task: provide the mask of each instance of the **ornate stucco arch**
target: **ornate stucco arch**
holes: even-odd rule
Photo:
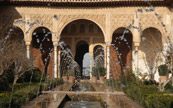
[[[152,28],[157,29],[161,34],[162,37],[164,33],[165,34],[163,30],[163,28],[156,26],[146,26],[144,27],[143,27],[141,31],[143,32],[144,31],[147,29]]]
[[[80,40],[75,41],[75,46],[81,41],[83,41],[87,43],[89,46],[90,44],[91,43],[87,40],[83,39],[78,39]]]
[[[95,47],[98,46],[103,46],[101,47],[105,48],[105,45],[103,44],[97,43],[99,44],[94,44],[93,47],[93,51]]]
[[[127,27],[119,26],[115,28],[114,27],[114,31],[112,31],[111,36],[111,43],[112,41],[112,37],[115,31],[121,28],[125,28],[124,29]],[[132,35],[133,40],[135,38],[133,34],[133,29],[128,29],[131,33]]]
[[[21,29],[24,35],[25,33],[24,26],[20,24],[13,24],[13,26],[14,26]]]
[[[51,32],[52,32],[52,31],[49,26],[43,25],[34,25],[29,32],[29,37],[32,42],[32,35],[34,31],[38,28],[43,27],[47,29]]]
[[[60,17],[60,19],[58,23],[58,31],[59,35],[57,36],[60,36],[64,28],[69,24],[74,21],[79,20],[86,20],[90,21],[94,23],[102,30],[104,36],[104,40],[106,35],[105,30],[106,32],[105,27],[105,16],[103,15],[88,15],[84,14],[86,15],[76,15],[66,16]],[[64,18],[65,17],[67,18]]]

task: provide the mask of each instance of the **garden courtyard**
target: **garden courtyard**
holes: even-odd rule
[[[172,0],[83,0],[0,0],[0,108],[173,108],[173,4]]]

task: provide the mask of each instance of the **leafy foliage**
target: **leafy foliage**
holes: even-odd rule
[[[168,66],[166,65],[161,65],[158,67],[158,71],[160,76],[164,76],[168,74],[169,72]]]
[[[39,83],[32,83],[30,87],[28,85],[30,84],[26,83],[16,84],[15,87],[16,88],[12,98],[11,104],[11,108],[20,108],[24,103],[29,101],[33,99],[37,96],[38,89],[40,89],[39,92],[40,95],[41,93],[41,91],[44,90],[48,90],[57,86],[58,85],[63,83],[63,80],[61,79],[53,79],[46,83],[42,83],[40,87],[39,88]],[[10,93],[0,93],[0,108],[8,108],[10,99]],[[21,89],[18,89],[19,88]]]
[[[96,67],[93,67],[92,70],[92,76],[98,77],[99,75],[99,73]]]
[[[145,83],[147,82],[143,82],[136,78],[132,71],[128,71],[127,74],[121,77],[121,80],[114,80],[116,79],[107,80],[106,79],[105,84],[117,90],[119,90],[125,92],[128,97],[129,97],[143,106],[147,108],[172,108],[173,106],[173,96],[166,95],[162,92],[159,91],[158,87],[159,86],[154,84],[156,83],[147,83],[147,86]],[[166,87],[169,88],[170,88],[170,86]]]
[[[63,76],[67,76],[67,72],[69,72],[65,69],[64,69],[62,74]]]
[[[69,69],[68,72],[69,72],[69,76],[75,76],[75,73],[74,69]]]

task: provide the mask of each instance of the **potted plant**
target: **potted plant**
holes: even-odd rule
[[[69,69],[69,81],[72,83],[76,82],[75,81],[75,74],[74,69]]]
[[[93,83],[97,82],[98,72],[96,68],[95,67],[92,69],[92,73],[91,82],[95,82]]]
[[[158,68],[158,70],[160,78],[160,82],[163,83],[167,81],[168,79],[169,70],[167,65],[160,65]]]
[[[104,76],[106,75],[105,68],[103,67],[98,67],[99,76],[100,78],[100,80],[103,84],[104,78],[105,80]]]
[[[67,70],[65,68],[63,71],[63,75],[62,78],[63,76],[63,81],[66,82],[67,82],[68,78],[67,80]]]

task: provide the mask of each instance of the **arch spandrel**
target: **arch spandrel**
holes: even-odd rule
[[[163,17],[163,15],[161,14],[158,15],[163,19],[160,20],[153,14],[155,13],[151,14],[142,14],[139,16],[139,20],[141,29],[141,31],[145,31],[144,30],[151,27],[154,28],[158,29],[161,33],[163,37],[164,32],[164,28],[161,23],[161,22],[165,22],[162,20],[164,20]]]
[[[36,15],[36,14],[30,14],[30,23],[38,22],[39,23],[39,25],[46,26],[46,28],[49,28],[49,30],[53,31],[53,15],[52,14],[48,14],[48,15],[47,14],[39,14],[39,15]],[[38,25],[38,24],[37,24]]]
[[[19,27],[23,32],[24,34],[25,32],[24,33],[25,30],[25,24],[21,23],[15,23],[18,21],[25,21],[25,16],[22,15],[22,18],[16,19],[14,20],[13,25]]]
[[[104,34],[106,34],[105,31],[106,31],[105,28],[105,24],[106,16],[104,15],[89,15],[85,14],[83,15],[59,15],[58,18],[59,18],[58,23],[58,31],[59,35],[60,35],[65,27],[66,26],[70,23],[76,20],[80,20],[82,19],[91,21],[98,25],[102,31],[104,35],[104,39],[106,35]]]
[[[115,14],[111,16],[111,36],[113,34],[115,30],[121,27],[125,27],[125,28],[129,26],[129,25],[133,23],[132,22],[134,19],[134,14]]]

